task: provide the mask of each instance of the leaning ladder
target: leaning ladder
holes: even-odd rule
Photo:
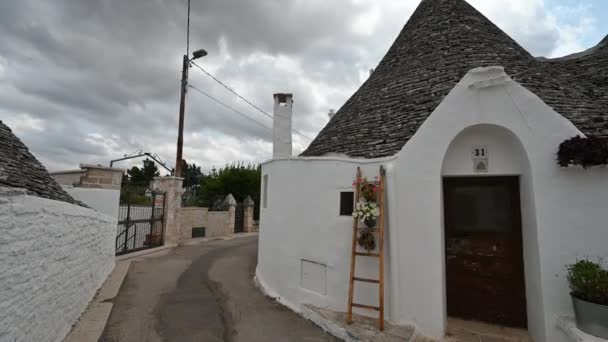
[[[353,308],[357,308],[378,311],[379,315],[378,327],[381,332],[384,328],[384,199],[385,177],[385,170],[381,165],[380,170],[380,177],[377,183],[378,187],[378,203],[380,210],[380,214],[377,227],[373,229],[373,233],[378,233],[378,253],[372,253],[371,251],[361,252],[357,252],[357,241],[358,231],[362,229],[359,225],[357,219],[353,217],[353,225],[352,246],[350,275],[348,305],[347,318],[347,324],[352,324],[352,316]],[[363,282],[367,283],[378,284],[379,290],[379,303],[377,307],[369,305],[359,304],[353,302],[354,288],[355,282]],[[371,279],[356,277],[355,274],[356,257],[369,257],[378,258],[379,264],[379,279]],[[358,203],[360,198],[360,190],[358,184],[355,189],[355,203]],[[357,179],[361,178],[361,170],[358,166],[357,171]]]

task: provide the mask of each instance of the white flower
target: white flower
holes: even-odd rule
[[[356,209],[353,213],[353,217],[357,218],[362,222],[366,221],[364,220],[374,219],[380,216],[380,210],[378,205],[374,202],[367,202],[362,198],[356,205]]]

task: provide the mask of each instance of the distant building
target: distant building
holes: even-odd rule
[[[297,311],[305,303],[345,312],[347,304],[353,217],[340,212],[341,201],[348,201],[358,165],[369,179],[377,175],[381,165],[387,169],[386,205],[387,217],[385,294],[388,320],[395,323],[414,323],[423,334],[439,338],[444,336],[450,317],[524,328],[536,342],[563,342],[569,340],[556,323],[561,315],[573,315],[564,266],[585,257],[608,257],[608,168],[559,167],[555,157],[561,143],[574,136],[608,137],[608,38],[587,52],[556,59],[537,59],[463,0],[423,0],[378,66],[362,86],[331,119],[308,148],[298,157],[285,156],[291,147],[279,147],[274,159],[263,164],[259,262],[256,276],[266,290]],[[374,304],[378,298],[376,287],[354,287],[359,303]],[[357,261],[357,273],[364,275],[377,272],[377,262]],[[286,131],[276,131],[289,125],[275,123],[275,136],[284,137]],[[280,137],[274,144],[291,144]]]

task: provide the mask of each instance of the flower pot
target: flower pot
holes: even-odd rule
[[[376,226],[376,222],[377,222],[375,218],[373,219],[366,219],[364,222],[365,225],[369,228],[374,228]]]
[[[358,244],[369,252],[372,250],[374,250],[376,246],[375,242],[375,238],[372,232],[371,231],[363,230],[360,234],[357,240]]]
[[[574,295],[571,294],[575,315],[577,328],[586,333],[601,338],[608,339],[608,306],[592,303],[578,298]]]

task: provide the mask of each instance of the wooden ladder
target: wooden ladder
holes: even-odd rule
[[[378,205],[380,210],[380,214],[377,226],[373,230],[374,233],[378,233],[378,253],[366,252],[357,252],[357,240],[358,232],[362,229],[359,225],[357,218],[353,218],[353,225],[352,246],[348,303],[347,320],[348,325],[352,323],[352,316],[353,308],[357,308],[378,311],[379,315],[378,327],[380,331],[384,330],[384,222],[384,204],[385,170],[381,165],[380,170],[380,177],[377,183],[378,187]],[[355,282],[360,282],[378,284],[379,290],[379,303],[377,307],[369,305],[353,303],[354,289]],[[355,276],[355,266],[357,257],[369,257],[378,258],[379,264],[379,279],[372,279],[362,278]],[[360,187],[358,182],[355,188],[355,204],[359,202],[360,198]],[[362,178],[361,170],[359,166],[357,169],[357,180]]]

